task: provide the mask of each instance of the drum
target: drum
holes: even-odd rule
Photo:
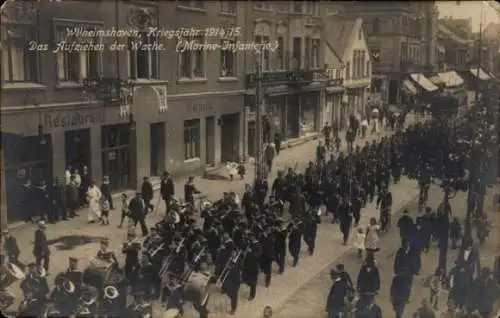
[[[9,286],[14,282],[17,280],[21,280],[25,278],[25,275],[23,271],[16,265],[12,263],[8,263],[6,264],[0,268],[0,286],[2,286],[5,288]]]
[[[110,280],[112,283],[116,282],[116,276],[120,276],[119,275],[118,269],[114,263],[107,262],[97,258],[92,259],[87,268],[83,273],[83,282],[88,285],[98,288],[101,288],[105,285],[110,284]]]
[[[209,296],[211,283],[210,276],[203,274],[204,273],[193,272],[184,287],[184,294],[187,300],[197,304],[203,307],[207,304]]]

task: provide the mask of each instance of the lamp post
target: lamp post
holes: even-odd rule
[[[255,181],[262,175],[263,157],[262,150],[263,152],[262,137],[263,139],[262,122],[262,110],[263,102],[262,79],[262,65],[263,51],[258,56],[256,63],[256,75],[257,79],[256,88],[255,108],[256,118],[256,127],[255,150]]]

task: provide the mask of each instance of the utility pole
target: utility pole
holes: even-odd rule
[[[262,140],[263,136],[262,125],[262,106],[263,102],[262,81],[262,58],[264,53],[262,51],[258,56],[256,68],[256,75],[257,79],[255,104],[256,108],[255,110],[256,116],[256,128],[255,151],[256,152],[255,159],[255,174],[256,180],[262,175],[263,155],[262,153],[263,149]]]
[[[482,61],[482,37],[483,19],[483,15],[484,5],[482,0],[481,3],[481,10],[480,21],[479,32],[478,47],[479,45],[478,52],[478,63],[476,72],[475,103],[477,104],[479,101],[478,97],[480,92],[480,72]]]

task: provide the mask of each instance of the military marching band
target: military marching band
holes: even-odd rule
[[[135,231],[129,232],[121,251],[125,256],[125,264],[120,265],[114,251],[109,250],[109,240],[102,239],[99,250],[87,268],[81,271],[76,258],[70,258],[67,272],[56,274],[54,290],[50,292],[47,282],[50,256],[43,220],[35,234],[34,253],[36,262],[28,265],[27,275],[15,264],[16,252],[12,251],[11,261],[3,265],[1,287],[3,301],[9,301],[4,289],[15,279],[20,279],[24,298],[19,309],[26,316],[129,317],[153,317],[152,302],[159,301],[167,311],[175,310],[181,316],[185,302],[191,302],[201,317],[209,317],[210,294],[217,288],[229,298],[231,315],[238,311],[238,292],[243,283],[250,288],[249,300],[254,299],[259,291],[257,282],[261,272],[265,278],[265,287],[272,286],[272,266],[276,262],[280,274],[285,272],[289,253],[293,266],[299,266],[303,241],[310,255],[314,255],[318,224],[325,220],[338,225],[343,237],[343,243],[347,244],[353,227],[359,223],[363,207],[369,202],[375,202],[380,211],[379,221],[382,232],[390,229],[393,198],[389,186],[391,182],[398,183],[402,175],[423,178],[426,167],[420,160],[420,149],[411,143],[413,137],[429,130],[428,126],[418,124],[407,130],[399,130],[389,137],[382,137],[361,146],[353,146],[352,151],[333,153],[327,159],[328,150],[322,142],[317,145],[316,162],[310,162],[303,174],[291,167],[285,172],[279,172],[270,188],[265,175],[258,175],[253,186],[247,185],[240,201],[236,193],[226,193],[216,202],[203,201],[198,210],[195,206],[195,197],[201,193],[196,188],[193,177],[189,179],[184,188],[184,204],[175,199],[173,183],[166,171],[162,179],[161,194],[167,208],[166,217],[149,229],[145,227],[144,216],[152,209],[150,188],[142,188],[146,193],[138,193],[122,212],[133,221],[132,227],[140,223],[143,237],[135,237]],[[369,250],[368,258],[373,259],[375,249]],[[327,218],[322,216],[322,206],[326,207]],[[342,276],[337,271],[331,275],[336,279]],[[355,130],[348,133],[358,136],[362,132]],[[198,213],[203,221],[199,225]],[[134,298],[130,303],[129,294]]]

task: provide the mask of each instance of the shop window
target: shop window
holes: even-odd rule
[[[159,41],[156,37],[150,36],[145,32],[140,32],[139,38],[131,38],[129,41],[129,77],[133,79],[154,79],[158,78],[158,50],[146,49],[148,45],[152,45],[155,41]]]
[[[190,120],[184,121],[184,159],[187,160],[201,157],[200,156],[200,121],[201,120],[197,119]]]
[[[24,82],[36,82],[38,79],[38,71],[37,50],[29,50],[28,42],[36,40],[36,31],[33,27],[23,26],[17,26],[7,25],[2,27],[4,33],[2,36],[3,39],[2,58],[3,80],[7,83]]]
[[[220,11],[224,13],[236,14],[237,8],[237,2],[235,1],[219,1],[220,5]]]
[[[130,128],[128,124],[120,124],[116,125],[103,126],[101,132],[101,148],[113,148],[123,146],[128,146],[130,139]]]
[[[230,49],[224,49],[220,50],[220,77],[236,77],[236,52],[229,48]],[[236,41],[232,40],[222,39],[221,42],[221,46],[224,47],[228,45],[234,45]]]
[[[303,96],[301,103],[301,112],[300,116],[301,134],[307,134],[316,131],[317,96],[316,94],[309,94]]]
[[[206,78],[205,65],[206,50],[200,49],[194,50],[187,47],[185,51],[179,54],[179,79],[187,79]],[[194,44],[205,44],[205,36],[195,36],[197,37],[185,38],[180,41],[187,41],[186,45],[191,46],[191,42]]]

